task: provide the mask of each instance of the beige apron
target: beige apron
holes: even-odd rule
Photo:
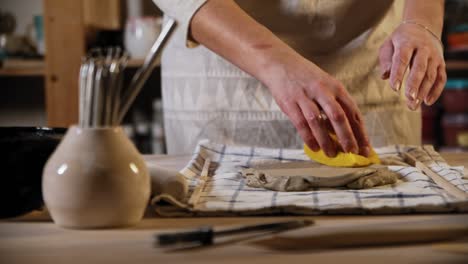
[[[421,130],[421,114],[406,109],[403,93],[397,94],[389,87],[388,82],[381,80],[378,65],[378,51],[383,41],[396,27],[401,19],[403,1],[381,0],[377,1],[369,0],[238,0],[237,2],[243,9],[268,28],[302,55],[318,65],[341,81],[356,100],[364,116],[366,126],[371,142],[375,147],[393,144],[420,144]],[[163,54],[162,63],[162,83],[167,149],[170,154],[191,153],[198,140],[206,138],[220,143],[274,147],[300,148],[302,143],[293,126],[274,101],[268,89],[255,79],[201,45],[196,47],[188,48],[192,43],[187,38],[187,27],[191,17],[204,0],[183,1],[161,0],[154,0],[166,13],[181,21],[174,37]]]

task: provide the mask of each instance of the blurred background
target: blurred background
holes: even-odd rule
[[[160,10],[149,0],[1,0],[0,11],[0,101],[0,126],[39,126],[66,127],[77,122],[78,114],[78,75],[81,59],[91,48],[98,47],[118,46],[129,52],[131,59],[125,73],[125,79],[128,83],[138,67],[142,65],[143,59],[160,31],[162,22]],[[442,97],[435,106],[427,107],[423,106],[423,141],[445,151],[468,151],[468,0],[446,0],[445,26],[443,36],[447,66],[448,81]],[[165,153],[160,82],[160,67],[157,67],[124,120],[124,128],[142,153]]]

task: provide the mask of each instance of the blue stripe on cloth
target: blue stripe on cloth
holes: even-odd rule
[[[256,148],[252,147],[251,146],[250,151],[249,157],[246,163],[246,166],[249,167],[251,166],[251,162],[254,156],[254,153],[255,149]]]
[[[405,205],[404,200],[402,196],[401,192],[399,192],[396,188],[395,184],[393,184],[392,186],[392,190],[397,194],[395,194],[398,200],[398,201],[400,208],[399,207],[400,213],[403,213],[403,209]]]
[[[230,200],[229,203],[229,211],[233,211],[235,205],[237,201],[239,194],[243,188],[245,184],[245,181],[243,177],[241,176],[240,175],[241,179],[237,188],[233,195],[232,195]]]
[[[313,205],[317,210],[319,207],[319,199],[318,194],[319,188],[314,187],[313,190],[312,195]]]
[[[350,193],[351,191],[354,195],[356,202],[357,207],[360,208],[362,207],[362,203],[361,198],[359,192],[359,191],[354,190],[350,190]]]
[[[220,165],[223,160],[225,155],[226,148],[227,148],[225,144],[223,144],[222,147],[221,151],[217,153],[221,155],[220,156],[218,160],[218,162]]]
[[[241,190],[243,189],[245,183],[245,179],[240,175],[238,174],[241,178],[238,186],[236,190],[232,196],[229,202],[229,211],[232,211],[234,208],[236,202]],[[248,161],[247,162],[247,166],[250,166],[250,163],[253,157],[254,152],[254,148],[252,146],[251,148]],[[223,150],[224,153],[225,149],[225,147]],[[224,155],[223,156],[224,158]]]
[[[275,207],[277,206],[276,202],[277,204],[277,200],[278,192],[276,191],[274,191],[271,199],[271,207]]]
[[[362,199],[384,198],[399,198],[397,199],[406,198],[418,198],[434,196],[442,196],[439,194],[405,194],[401,192],[396,192],[398,193],[379,194],[364,196]]]

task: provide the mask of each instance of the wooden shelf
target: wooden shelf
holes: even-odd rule
[[[44,67],[27,67],[23,68],[0,68],[0,76],[43,76],[45,71]]]
[[[449,70],[468,70],[468,61],[464,60],[466,61],[459,60],[461,61],[450,60],[447,60],[446,63],[446,69]]]
[[[45,73],[45,67],[43,66],[36,66],[38,67],[34,67],[2,68],[0,66],[0,76],[43,76]],[[144,61],[143,59],[130,59],[128,62],[127,67],[130,68],[138,68],[142,66]]]
[[[7,59],[2,62],[0,69],[0,76],[41,76],[45,75],[45,64],[44,60],[36,59]]]

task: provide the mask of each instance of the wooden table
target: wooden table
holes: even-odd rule
[[[283,252],[271,251],[244,243],[231,244],[219,247],[185,251],[168,252],[153,247],[153,233],[161,231],[167,231],[179,228],[188,228],[209,224],[221,226],[268,222],[295,218],[294,216],[284,217],[235,217],[201,218],[158,218],[150,214],[137,226],[125,229],[95,230],[80,231],[63,229],[53,224],[48,216],[39,211],[19,218],[0,222],[0,263],[84,263],[88,264],[95,263],[173,263],[185,262],[196,263],[286,263],[375,263],[468,263],[468,237],[460,241],[395,246],[318,250],[310,252]],[[454,215],[425,215],[363,216],[328,216],[306,217],[320,224],[335,225],[356,222],[376,223],[380,221],[398,220],[435,219],[448,219]],[[170,168],[182,168],[188,157],[151,156],[146,158],[159,161],[161,165]],[[451,165],[463,165],[468,167],[468,153],[462,154],[443,154]]]

